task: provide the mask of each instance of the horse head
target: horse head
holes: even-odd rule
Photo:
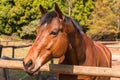
[[[58,58],[64,55],[67,50],[68,46],[68,41],[67,30],[66,25],[71,25],[68,23],[64,24],[64,17],[65,17],[62,13],[57,4],[55,2],[55,6],[54,11],[50,12],[46,12],[48,11],[40,5],[40,10],[42,14],[42,15],[39,25],[38,29],[36,30],[37,36],[36,34],[36,38],[31,48],[28,53],[24,59],[23,63],[26,71],[27,72],[30,74],[35,74],[39,72],[40,67],[53,58]]]

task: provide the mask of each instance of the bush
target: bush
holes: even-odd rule
[[[90,30],[87,31],[87,34],[94,40],[116,40],[117,36],[117,35],[115,27],[111,26],[103,27],[97,27],[93,26],[95,27],[92,26]]]

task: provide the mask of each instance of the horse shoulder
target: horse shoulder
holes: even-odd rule
[[[96,54],[100,56],[100,61],[104,61],[102,62],[101,62],[104,67],[105,66],[111,67],[111,58],[112,56],[110,50],[105,46],[103,44],[94,42],[94,43],[96,47],[96,51],[97,53]],[[106,62],[106,64],[104,64],[102,63]]]

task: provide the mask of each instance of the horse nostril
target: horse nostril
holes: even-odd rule
[[[27,68],[31,66],[33,63],[34,62],[30,59],[25,65],[26,68],[27,66]]]

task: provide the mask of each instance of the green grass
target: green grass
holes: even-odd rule
[[[10,69],[8,70],[9,72],[9,76],[10,80],[36,80],[37,77],[35,76],[29,76],[25,71],[21,70],[16,70]],[[0,69],[0,80],[4,80],[3,73],[3,69]]]

